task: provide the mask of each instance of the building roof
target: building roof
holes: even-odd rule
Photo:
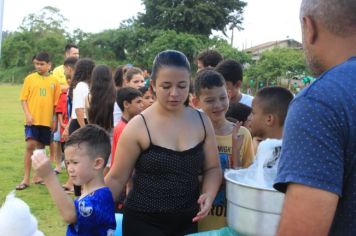
[[[293,43],[297,45],[298,45],[297,48],[301,48],[302,46],[303,45],[299,42],[293,39],[286,39],[284,40],[279,40],[267,42],[262,44],[251,47],[243,50],[244,52],[253,53],[257,51],[258,51],[269,48],[276,47],[282,44],[288,42],[286,43],[291,44]]]

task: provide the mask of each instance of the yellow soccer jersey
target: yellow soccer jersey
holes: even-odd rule
[[[20,96],[20,101],[27,101],[29,111],[34,120],[33,125],[37,125],[51,127],[54,111],[54,106],[56,106],[58,100],[61,92],[59,83],[56,78],[52,75],[42,76],[36,72],[29,75],[25,78],[24,82]]]
[[[56,67],[53,71],[53,77],[54,75],[60,84],[61,85],[63,85],[68,86],[68,85],[64,72],[64,66],[63,65]]]
[[[205,231],[218,229],[227,226],[226,213],[226,196],[225,181],[224,179],[221,185],[208,216],[198,223],[198,228],[200,232]],[[224,136],[220,136],[216,135],[216,138],[218,146],[220,163],[224,172],[227,169],[231,168],[232,158],[232,134]],[[240,159],[242,168],[246,168],[252,164],[254,157],[252,142],[252,138],[250,132],[244,127],[240,127],[238,135],[244,138],[242,146],[240,152],[241,159]]]

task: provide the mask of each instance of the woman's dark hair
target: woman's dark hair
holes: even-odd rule
[[[90,95],[88,114],[88,121],[92,124],[96,124],[109,131],[113,128],[113,113],[114,105],[116,97],[116,91],[114,83],[112,79],[112,71],[108,66],[104,65],[99,65],[94,68],[91,78]]]
[[[168,66],[178,67],[186,69],[189,73],[190,75],[190,64],[186,56],[181,52],[173,50],[167,50],[159,53],[154,59],[152,71],[151,78],[154,83],[156,82],[157,74],[160,68]]]
[[[123,81],[125,70],[124,72],[125,65],[121,65],[117,67],[115,71],[113,79],[114,79],[115,85],[117,88],[121,88],[123,85]]]
[[[95,66],[95,62],[92,60],[88,58],[84,58],[79,60],[78,61],[76,64],[74,74],[70,84],[69,91],[69,96],[72,101],[73,97],[73,91],[76,86],[79,82],[85,82],[89,84],[90,86],[91,75],[93,70]]]

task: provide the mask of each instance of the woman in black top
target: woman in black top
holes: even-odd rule
[[[184,54],[176,51],[165,51],[158,54],[155,59],[152,72],[152,87],[157,97],[156,102],[139,115],[133,118],[125,128],[119,140],[115,155],[116,162],[104,180],[110,188],[116,201],[134,168],[133,187],[127,198],[123,221],[123,235],[183,235],[196,232],[197,228],[196,222],[205,217],[210,209],[221,182],[222,175],[218,159],[218,151],[212,126],[206,115],[194,109],[184,105],[188,97],[190,81],[190,65]],[[200,194],[198,175],[204,175]]]

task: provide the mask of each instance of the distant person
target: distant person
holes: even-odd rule
[[[67,126],[68,128],[68,134],[70,135],[76,130],[85,126],[88,122],[87,117],[85,111],[85,100],[89,93],[89,87],[91,82],[91,78],[92,72],[95,66],[95,62],[90,59],[85,58],[79,60],[76,64],[74,74],[70,84],[68,98],[71,102],[71,115],[70,120]],[[68,181],[62,186],[66,190],[70,190],[72,185],[70,175]],[[80,187],[74,185],[75,195],[80,197]],[[67,132],[66,130],[63,132]]]
[[[61,130],[59,122],[58,121],[58,126],[56,130],[53,134],[50,147],[50,154],[51,160],[55,161],[56,167],[54,170],[57,174],[62,172],[61,171],[62,153],[62,149],[60,143],[61,138],[61,134],[60,130]],[[53,70],[53,76],[55,76],[60,84],[61,85],[61,89],[63,92],[67,92],[68,87],[67,78],[64,71],[65,70],[64,65],[60,65]],[[65,47],[64,60],[69,57],[72,57],[79,58],[79,50],[77,46],[73,44],[67,44]]]
[[[119,65],[115,70],[113,77],[116,89],[117,90],[121,89],[124,85],[124,75],[126,72],[128,68],[123,65]],[[122,115],[122,112],[119,107],[116,101],[115,100],[113,115],[113,124],[115,127],[120,120]]]
[[[223,59],[223,56],[217,51],[212,49],[208,49],[199,53],[196,60],[198,72],[203,69],[209,67],[215,68]]]
[[[124,75],[124,86],[127,87],[131,87],[137,89],[138,89],[145,86],[145,83],[142,70],[140,68],[134,67],[132,67],[128,69]]]
[[[64,71],[64,65],[60,65],[53,70],[53,74],[57,79],[60,84],[61,84],[61,88],[65,90],[69,85],[66,80],[66,77]],[[77,45],[71,44],[67,44],[64,49],[64,60],[69,57],[74,57],[79,58],[79,49]]]
[[[74,184],[83,186],[82,195],[73,201],[63,190],[58,180],[51,169],[50,160],[42,153],[32,155],[33,166],[37,174],[42,177],[55,204],[64,220],[68,225],[66,235],[114,235],[116,227],[114,202],[111,191],[104,183],[103,171],[110,154],[110,139],[105,130],[95,125],[87,125],[73,133],[66,142],[65,149],[65,160],[69,175],[72,177]]]
[[[144,86],[144,87],[139,88],[139,90],[142,94],[142,98],[143,110],[144,110],[153,104],[155,100],[155,98],[152,92],[150,87],[148,87]]]
[[[142,68],[143,74],[145,81],[145,87],[149,87],[151,82],[151,69],[147,68]]]
[[[51,130],[55,130],[57,126],[57,122],[52,120],[55,113],[55,107],[57,104],[60,94],[60,86],[56,78],[49,73],[51,66],[51,62],[49,54],[45,52],[41,52],[36,55],[34,62],[37,73],[36,72],[29,75],[24,79],[24,83],[21,91],[20,98],[21,103],[25,116],[25,135],[26,145],[24,157],[24,176],[22,182],[16,186],[16,190],[22,190],[28,188],[30,183],[31,159],[34,149],[43,149],[45,145],[49,145],[51,140]],[[34,179],[34,183],[41,183],[42,180],[35,176]]]
[[[68,93],[68,89],[66,90],[62,90],[56,108],[56,113],[58,121],[60,126],[59,130],[60,132],[60,147],[59,147],[61,151],[60,153],[62,153],[63,147],[65,140],[63,136],[63,132],[67,127],[69,120],[67,99]],[[68,84],[70,84],[71,79],[74,75],[75,65],[78,59],[75,57],[69,57],[64,60],[64,71],[67,81]],[[60,156],[61,158],[56,160],[56,166],[54,170],[56,173],[60,173],[61,169],[62,156]]]
[[[111,167],[114,162],[114,157],[116,149],[117,144],[122,132],[129,121],[135,116],[139,114],[143,111],[142,93],[138,90],[130,87],[120,89],[117,93],[116,100],[120,108],[123,112],[121,119],[117,125],[115,127],[113,136],[112,149],[112,156],[113,156],[111,165]]]
[[[143,111],[142,93],[138,90],[130,87],[126,87],[117,91],[117,95],[116,99],[118,104],[120,108],[123,112],[121,119],[115,127],[114,130],[112,144],[112,153],[111,151],[112,159],[110,164],[110,168],[113,166],[116,149],[119,140],[124,129],[130,120],[134,117],[139,114]],[[117,211],[122,212],[124,205],[125,199],[129,190],[129,187],[131,187],[132,183],[131,179],[130,179],[123,190],[117,202]]]
[[[113,193],[115,200],[117,200],[134,170],[133,187],[126,200],[123,217],[123,235],[182,235],[197,232],[197,221],[201,220],[208,214],[220,184],[222,175],[219,164],[217,147],[212,126],[205,114],[184,105],[188,97],[190,81],[190,65],[185,55],[177,51],[168,50],[160,53],[155,57],[152,73],[152,84],[158,100],[139,115],[130,120],[120,137],[116,148],[114,164],[105,179],[105,183],[109,186]],[[198,177],[202,172],[203,180],[201,190],[199,184]]]
[[[225,80],[229,96],[229,99],[231,103],[235,102],[239,102],[246,105],[250,107],[252,106],[252,103],[253,97],[250,95],[242,93],[241,90],[243,79],[243,69],[241,64],[234,60],[228,59],[221,62],[216,66],[215,70],[223,75],[223,76]]]
[[[246,168],[251,165],[254,159],[254,155],[252,145],[252,138],[247,128],[241,126],[242,122],[234,123],[227,120],[225,116],[229,106],[229,102],[224,80],[221,74],[209,68],[198,72],[195,80],[195,84],[194,88],[195,92],[195,97],[193,100],[195,107],[202,109],[212,122],[219,152],[220,164],[223,172],[228,169]],[[225,183],[224,180],[214,201],[208,216],[199,223],[199,231],[204,231],[218,229],[227,226],[226,215],[226,196]]]
[[[356,235],[356,128],[356,46],[356,6],[355,1],[349,0],[344,1],[332,0],[302,0],[300,15],[302,27],[303,46],[308,65],[313,73],[318,79],[298,94],[291,104],[287,115],[283,139],[283,146],[275,188],[286,193],[279,228],[277,235]]]

